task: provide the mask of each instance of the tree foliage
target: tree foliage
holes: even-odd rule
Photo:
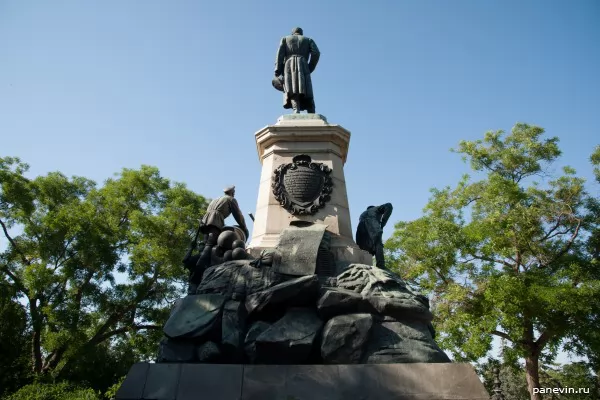
[[[0,255],[0,272],[23,305],[29,325],[28,348],[32,372],[38,377],[74,377],[93,373],[95,362],[114,363],[118,354],[130,354],[128,348],[136,348],[136,358],[153,356],[158,331],[164,322],[171,302],[181,295],[181,284],[186,278],[180,260],[206,206],[205,199],[187,189],[183,184],[171,182],[161,176],[156,168],[143,165],[139,170],[125,169],[101,186],[83,177],[68,177],[56,172],[30,179],[25,176],[29,167],[17,158],[0,158],[0,228],[7,245]],[[115,382],[112,375],[113,382],[88,382],[93,386],[105,386]],[[131,357],[120,357],[123,363],[131,361]],[[110,366],[95,367],[106,370]]]
[[[27,333],[27,317],[22,305],[16,299],[16,291],[6,282],[0,276],[0,391],[0,399],[5,394],[14,391],[27,382],[30,375],[29,361],[26,356],[28,348]]]
[[[68,382],[61,382],[59,383],[33,383],[24,386],[14,393],[4,398],[3,400],[103,400],[100,394],[89,388],[83,388]]]
[[[600,220],[590,212],[590,197],[585,191],[583,179],[577,177],[573,168],[565,167],[560,175],[550,169],[561,154],[557,138],[542,139],[543,129],[525,124],[517,124],[508,135],[504,131],[487,132],[483,140],[461,142],[455,151],[463,155],[480,179],[474,181],[466,174],[455,188],[434,189],[422,217],[412,222],[399,222],[392,237],[387,241],[391,265],[430,294],[437,319],[440,344],[459,360],[475,360],[489,353],[494,335],[507,341],[504,355],[508,363],[525,358],[529,391],[539,386],[539,361],[550,362],[563,345],[567,350],[586,356],[599,353],[600,271],[597,254],[590,250],[590,242]]]
[[[598,377],[593,374],[590,364],[583,362],[576,362],[562,365],[543,365],[540,369],[540,387],[545,389],[541,397],[545,400],[566,400],[576,398],[580,400],[595,400],[600,399],[600,391]],[[501,389],[505,399],[516,400],[525,400],[530,398],[527,386],[526,375],[521,365],[504,363],[493,359],[489,359],[477,364],[476,369],[489,393],[494,394],[495,368],[498,368],[498,374]],[[567,393],[571,389],[577,390],[584,389],[578,393]],[[554,389],[558,389],[556,393],[552,393]]]
[[[500,388],[505,399],[516,400],[526,400],[530,397],[528,392],[525,374],[522,368],[517,364],[508,364],[492,358],[489,358],[484,361],[476,364],[475,368],[489,394],[493,395],[495,386],[495,373],[494,369],[498,368],[498,377],[500,381]]]

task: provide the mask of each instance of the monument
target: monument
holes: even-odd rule
[[[313,90],[310,75],[316,67],[320,54],[313,40],[304,37],[301,28],[294,28],[292,35],[282,38],[277,54],[273,87],[284,92],[284,107],[294,111],[255,133],[256,148],[262,166],[251,242],[246,246],[247,232],[242,218],[237,220],[243,227],[228,227],[221,221],[218,230],[202,229],[208,234],[195,255],[197,235],[183,261],[191,271],[189,293],[177,302],[164,326],[164,337],[159,345],[156,363],[140,363],[133,366],[116,396],[118,400],[157,399],[283,399],[489,399],[487,393],[470,365],[453,363],[437,345],[427,298],[411,289],[399,276],[383,268],[381,231],[391,214],[392,204],[369,208],[361,217],[357,232],[358,245],[353,239],[344,172],[351,136],[348,130],[315,113]]]

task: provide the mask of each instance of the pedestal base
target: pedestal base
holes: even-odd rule
[[[166,399],[173,400],[313,400],[380,400],[391,399],[414,400],[489,400],[489,396],[471,365],[452,363],[428,364],[421,363],[411,364],[316,365],[229,365],[207,364],[156,364],[140,363],[133,366],[116,395],[116,400]]]
[[[332,239],[330,249],[334,257],[336,264],[336,271],[334,271],[336,275],[342,272],[349,264],[360,264],[373,265],[373,256],[367,252],[359,248],[354,241],[338,236],[333,236]],[[252,257],[257,258],[263,250],[274,250],[278,243],[280,235],[278,234],[274,234],[269,236],[265,235],[264,240],[256,247],[248,248],[247,251]]]

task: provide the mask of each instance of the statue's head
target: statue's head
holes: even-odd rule
[[[368,206],[367,209],[368,210],[376,207],[374,206],[370,205],[372,206]]]
[[[294,27],[292,31],[292,35],[303,35],[303,31],[302,28],[298,27]]]
[[[224,193],[227,195],[234,196],[235,194],[235,186],[231,185],[233,186],[229,186],[224,189]]]

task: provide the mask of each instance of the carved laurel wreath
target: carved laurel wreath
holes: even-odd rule
[[[272,191],[276,199],[282,207],[293,215],[312,215],[325,206],[326,202],[330,200],[333,187],[333,182],[330,176],[332,170],[326,164],[312,162],[311,157],[303,154],[294,157],[291,163],[281,165],[274,170],[273,175]],[[285,187],[284,178],[288,172],[296,170],[301,166],[309,168],[321,176],[321,187],[318,196],[312,201],[302,203],[290,196]]]

